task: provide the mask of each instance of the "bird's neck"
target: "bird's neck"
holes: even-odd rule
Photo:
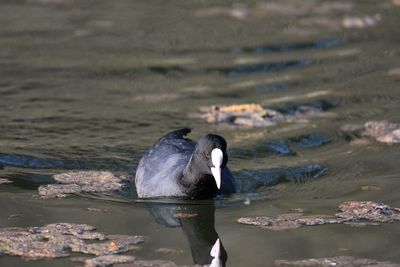
[[[186,195],[191,198],[198,199],[206,199],[213,198],[216,194],[217,190],[212,175],[208,174],[201,173],[195,166],[194,162],[194,158],[192,157],[183,171],[182,175],[180,179],[180,183],[184,188]]]
[[[188,162],[188,163],[184,169],[180,181],[182,186],[186,188],[190,188],[191,187],[195,184],[201,179],[202,175],[197,168],[196,169],[193,163],[194,162],[193,155]]]

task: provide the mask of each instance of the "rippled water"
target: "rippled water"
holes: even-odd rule
[[[364,145],[352,145],[337,131],[342,124],[384,119],[400,123],[399,96],[400,75],[394,69],[399,68],[400,38],[398,28],[400,9],[396,1],[360,1],[348,2],[314,1],[245,2],[122,1],[20,0],[0,2],[0,176],[14,181],[9,185],[0,185],[0,227],[41,225],[56,222],[89,223],[108,233],[147,235],[147,241],[136,255],[146,259],[171,259],[180,264],[202,263],[212,241],[218,235],[228,256],[227,266],[271,266],[276,259],[294,259],[348,255],[386,260],[400,263],[399,245],[400,225],[388,224],[377,227],[355,228],[344,225],[332,225],[276,232],[238,225],[234,220],[240,216],[261,215],[270,216],[288,212],[291,208],[304,208],[313,213],[333,213],[343,200],[375,200],[399,207],[399,147],[375,143]],[[142,154],[161,134],[185,126],[193,128],[192,138],[196,139],[204,133],[213,132],[223,135],[228,141],[230,159],[229,166],[236,174],[243,193],[217,202],[216,209],[211,204],[185,203],[184,208],[200,214],[198,220],[182,223],[168,216],[169,207],[183,204],[144,203],[135,201],[134,193],[129,196],[78,195],[64,199],[38,200],[36,188],[41,184],[52,182],[51,174],[73,170],[108,170],[118,173],[133,173]],[[287,123],[268,128],[235,128],[211,124],[192,117],[201,107],[222,104],[256,103],[290,113],[290,105],[326,102],[333,104],[323,115],[302,123]],[[296,176],[302,182],[268,183],[264,186],[254,186],[254,182],[287,172],[305,171],[297,168],[313,164],[325,167],[318,179],[312,179],[312,173]],[[27,262],[16,257],[0,256],[1,266],[74,266],[68,258],[51,261]],[[179,254],[165,254],[154,251],[159,248],[174,248]],[[363,185],[375,186],[381,190],[361,191]],[[107,212],[88,212],[87,207],[101,208]]]

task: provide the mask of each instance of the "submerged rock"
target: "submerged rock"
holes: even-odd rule
[[[288,146],[283,140],[281,140],[274,142],[265,144],[266,147],[274,153],[286,156],[291,155],[296,155],[296,152],[292,151]]]
[[[53,258],[69,256],[71,252],[79,252],[87,254],[100,255],[104,255],[115,254],[135,249],[137,244],[144,242],[144,237],[140,236],[135,236],[105,235],[102,233],[96,232],[94,226],[83,224],[61,223],[57,223],[41,227],[17,228],[6,228],[0,229],[0,252],[9,255],[20,256],[32,260],[47,258]],[[84,240],[94,240],[88,243]],[[92,242],[94,241],[104,241],[102,242]]]
[[[127,176],[116,176],[110,172],[102,171],[79,171],[67,173],[57,174],[52,177],[59,183],[57,184],[53,184],[43,185],[38,188],[39,195],[45,198],[64,197],[71,193],[90,192],[98,192],[121,191],[126,189],[129,187],[130,181]]]
[[[302,122],[307,118],[319,116],[324,111],[334,106],[327,101],[322,100],[306,104],[292,104],[278,107],[275,109],[267,109],[258,104],[246,104],[222,106],[214,106],[202,108],[201,109],[202,114],[198,115],[199,118],[206,119],[210,123],[224,123],[232,126],[251,127],[266,127],[275,125],[282,122],[295,123]]]
[[[302,260],[276,260],[274,265],[281,266],[303,266],[328,267],[332,266],[345,267],[367,267],[365,266],[372,267],[400,267],[400,265],[394,263],[383,261],[378,261],[373,259],[361,258],[357,258],[349,256],[336,256],[338,257],[322,258],[314,258]]]
[[[308,226],[326,224],[342,224],[344,223],[356,226],[377,225],[383,222],[389,222],[400,221],[400,210],[381,203],[378,203],[370,201],[366,201],[358,202],[352,201],[342,203],[339,207],[340,212],[335,214],[334,216],[330,215],[308,215],[306,216],[302,213],[292,213],[279,215],[276,217],[267,217],[263,216],[259,217],[245,217],[237,219],[236,221],[241,224],[252,225],[271,230],[281,230],[294,229],[305,225]]]
[[[299,137],[291,138],[290,141],[297,146],[304,148],[312,148],[320,146],[328,143],[332,140],[329,136],[322,134],[315,133],[315,134],[304,135]]]
[[[104,256],[100,256],[93,258],[85,259],[84,261],[85,267],[94,267],[109,266],[114,264],[123,263],[128,263],[133,262],[135,261],[135,257],[131,256],[119,255],[102,255]]]
[[[372,140],[383,143],[390,144],[400,143],[400,123],[392,123],[385,120],[380,121],[367,121],[364,125],[352,124],[343,125],[340,129],[346,138],[353,141],[363,139]]]
[[[251,193],[258,192],[261,190],[265,190],[265,188],[284,182],[291,182],[300,183],[305,182],[316,179],[322,176],[326,172],[326,167],[318,164],[310,164],[303,166],[299,167],[277,168],[264,169],[254,170],[243,170],[239,172],[235,172],[234,175],[236,178],[237,191],[241,193]]]
[[[85,267],[102,267],[106,266],[125,267],[190,267],[188,266],[178,265],[172,261],[166,260],[139,260],[133,256],[117,255],[105,255],[92,258],[73,258],[74,261],[83,263]],[[194,265],[191,267],[202,267],[199,265]]]
[[[4,178],[0,178],[0,184],[8,184],[12,183],[12,181],[8,179]]]

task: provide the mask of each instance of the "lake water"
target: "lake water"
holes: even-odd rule
[[[236,224],[238,217],[258,215],[271,216],[289,212],[292,208],[302,208],[313,214],[333,214],[341,202],[353,200],[374,200],[400,208],[399,146],[372,142],[364,145],[352,143],[341,135],[339,129],[344,124],[361,124],[371,120],[386,120],[400,123],[400,10],[399,1],[258,1],[121,1],[16,0],[0,2],[0,177],[14,181],[9,185],[0,185],[0,227],[35,226],[58,222],[88,223],[105,233],[145,235],[147,238],[141,249],[133,254],[144,259],[170,259],[179,264],[201,263],[207,248],[202,242],[218,235],[228,256],[226,266],[272,266],[275,259],[299,259],[348,255],[400,263],[399,243],[400,227],[398,223],[357,228],[346,225],[329,225],[284,231],[273,231]],[[42,200],[37,197],[37,186],[52,182],[52,174],[75,170],[107,170],[117,173],[134,173],[143,152],[163,134],[182,127],[192,127],[191,138],[195,139],[210,131],[226,137],[230,158],[229,165],[243,183],[261,176],[266,169],[299,167],[315,163],[327,168],[319,179],[298,183],[280,183],[273,186],[254,189],[217,202],[215,207],[202,202],[186,203],[186,209],[199,214],[199,220],[181,222],[164,222],[160,214],[170,208],[163,203],[149,203],[136,201],[133,193],[126,196],[92,195],[75,195],[64,199]],[[289,103],[311,103],[323,100],[334,106],[320,116],[301,123],[286,123],[266,128],[236,128],[212,124],[191,115],[204,106],[231,104],[256,103],[268,108],[281,108]],[[76,266],[69,258],[44,261],[30,261],[3,255],[0,259],[0,266]],[[321,134],[331,141],[315,147],[297,145],[293,138],[309,134]],[[294,153],[277,153],[267,148],[270,143],[286,142]],[[176,249],[176,253],[156,252],[160,248]],[[101,212],[90,212],[86,208],[98,208]],[[364,185],[374,190],[361,190]]]

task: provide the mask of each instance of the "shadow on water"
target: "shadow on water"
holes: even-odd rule
[[[184,234],[188,240],[192,256],[193,262],[200,265],[207,265],[217,260],[221,261],[221,265],[215,265],[218,266],[225,266],[228,257],[227,253],[215,228],[215,207],[213,202],[198,203],[194,202],[169,203],[165,203],[161,202],[145,202],[146,206],[157,223],[166,227],[181,227]],[[212,253],[213,247],[220,246],[219,253],[215,254]]]
[[[238,192],[243,194],[247,193],[251,193],[261,192],[267,188],[284,182],[293,182],[300,183],[310,181],[318,178],[322,176],[326,171],[326,167],[319,164],[309,164],[304,166],[299,167],[283,168],[276,168],[253,170],[243,170],[239,172],[234,173],[236,180],[237,188]]]
[[[293,68],[303,67],[309,65],[312,61],[305,59],[298,60],[288,61],[274,62],[270,63],[270,62],[254,64],[245,65],[236,67],[231,67],[224,69],[218,69],[219,72],[225,73],[229,76],[234,77],[238,77],[246,75],[269,72],[278,72]]]
[[[78,162],[74,161],[59,160],[53,159],[48,159],[40,158],[32,156],[19,155],[15,154],[8,154],[0,153],[0,165],[26,168],[37,169],[77,169],[82,168],[82,164]]]
[[[287,44],[275,45],[267,45],[255,47],[240,47],[230,50],[234,53],[264,53],[285,52],[296,51],[307,50],[311,50],[327,48],[341,44],[341,40],[337,39],[324,39],[322,40],[318,40],[314,42],[303,42]]]
[[[246,144],[246,146],[236,147],[229,149],[229,154],[234,157],[240,159],[248,159],[263,158],[272,156],[276,155],[283,156],[297,156],[296,148],[309,149],[316,148],[325,145],[329,143],[333,140],[330,136],[322,133],[311,133],[292,137],[287,139],[284,139],[261,141],[254,144]]]
[[[82,76],[82,72],[85,77],[89,76],[96,79],[101,78],[119,77],[124,78],[131,78],[136,76],[134,75],[151,75],[155,74],[172,77],[183,77],[209,74],[226,75],[229,77],[238,77],[261,73],[266,73],[281,72],[290,69],[304,67],[310,65],[311,61],[307,59],[300,59],[298,60],[293,60],[274,62],[266,62],[236,66],[236,65],[225,67],[212,67],[200,69],[192,69],[178,65],[172,65],[168,66],[156,65],[140,68],[128,68],[93,70],[89,70],[85,69],[80,72]]]
[[[271,108],[280,112],[285,115],[294,115],[308,111],[311,108],[315,110],[320,112],[327,111],[337,106],[336,105],[336,104],[328,100],[322,99],[320,100],[319,100],[307,103],[289,103],[276,106]]]
[[[220,53],[266,53],[287,52],[294,51],[310,50],[323,49],[339,45],[343,42],[340,39],[335,38],[331,39],[324,39],[308,42],[298,42],[283,44],[268,44],[257,46],[248,46],[228,48],[214,49],[183,49],[176,51],[170,51],[176,54],[187,54],[196,53],[202,52],[207,53],[211,52]]]

